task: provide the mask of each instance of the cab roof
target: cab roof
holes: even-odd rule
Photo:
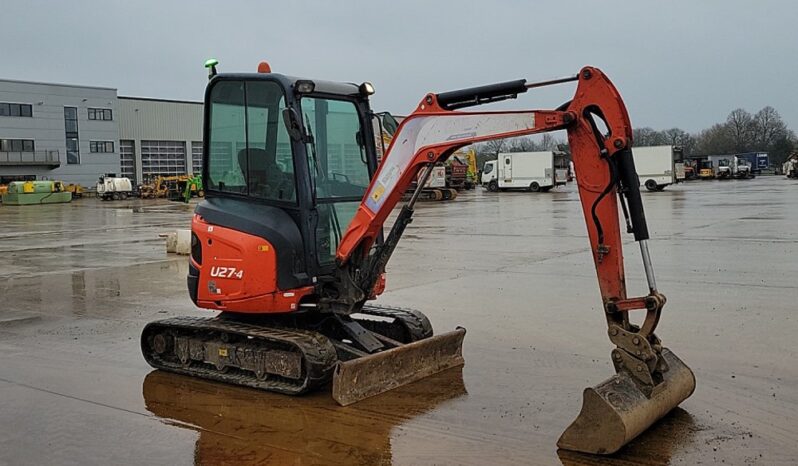
[[[356,96],[360,95],[359,85],[352,83],[331,81],[300,77],[290,76],[277,73],[219,73],[213,79],[236,80],[274,80],[282,82],[286,88],[293,88],[297,81],[312,81],[315,86],[314,93],[319,93],[348,96]]]

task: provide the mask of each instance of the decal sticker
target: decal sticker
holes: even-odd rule
[[[210,277],[227,278],[242,279],[244,271],[242,269],[238,269],[234,267],[223,267],[213,266],[210,270]]]
[[[379,201],[383,194],[385,190],[385,186],[381,184],[379,184],[374,190],[373,194],[371,195],[371,199],[376,202]]]

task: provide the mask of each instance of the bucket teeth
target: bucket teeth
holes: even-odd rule
[[[677,357],[667,349],[662,349],[662,355],[669,367],[668,371],[663,373],[663,381],[653,387],[650,396],[646,395],[629,375],[622,372],[593,387],[584,390],[582,408],[578,416],[561,436],[558,442],[558,448],[594,454],[611,454],[616,452],[691,395],[695,388],[695,378],[691,370]]]

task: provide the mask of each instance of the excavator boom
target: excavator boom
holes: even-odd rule
[[[352,221],[344,234],[336,253],[339,269],[353,278],[355,292],[343,294],[342,301],[352,305],[363,301],[385,271],[385,266],[406,227],[412,220],[415,196],[404,206],[385,241],[377,241],[387,218],[413,180],[421,173],[420,187],[434,164],[444,160],[460,147],[479,142],[563,130],[567,132],[610,338],[616,347],[611,353],[617,374],[596,387],[585,390],[582,412],[562,436],[558,444],[561,448],[592,453],[614,453],[689,396],[695,388],[695,379],[690,369],[661,343],[654,333],[666,299],[657,289],[647,243],[649,237],[632,154],[632,127],[622,99],[610,80],[598,69],[586,66],[576,76],[532,84],[520,80],[438,94],[426,94],[414,112],[401,123]],[[513,98],[527,89],[577,80],[575,98],[555,110],[488,112],[462,112],[457,109]],[[640,245],[649,291],[645,296],[629,298],[626,289],[618,204],[625,216],[627,230]],[[642,325],[632,324],[628,316],[633,310],[646,313]]]

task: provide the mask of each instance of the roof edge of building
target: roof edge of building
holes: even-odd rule
[[[152,98],[146,97],[124,96],[116,96],[120,100],[133,100],[150,101],[159,102],[176,103],[195,104],[202,105],[204,102],[200,101],[182,100],[176,99]]]
[[[53,82],[36,81],[16,79],[0,78],[0,82],[26,84],[39,85],[54,86],[74,88],[94,89],[105,90],[117,91],[118,89],[113,87],[86,85],[72,84]]]

